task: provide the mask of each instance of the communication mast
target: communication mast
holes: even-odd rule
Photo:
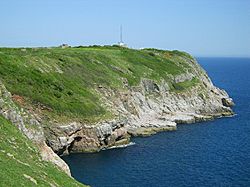
[[[119,46],[123,47],[127,47],[127,46],[123,41],[123,33],[122,24],[120,27],[120,41],[118,43]]]

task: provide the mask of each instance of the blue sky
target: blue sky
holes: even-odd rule
[[[65,42],[71,45],[111,44],[119,42],[119,28],[122,23],[124,34],[124,40],[129,46],[134,48],[149,47],[184,50],[196,56],[246,56],[250,57],[250,0],[104,0],[0,0],[0,46],[11,46],[15,47],[28,46],[55,46]]]

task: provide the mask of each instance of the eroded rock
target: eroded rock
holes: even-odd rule
[[[231,107],[235,105],[232,99],[230,98],[222,98],[222,104],[227,107]]]
[[[0,113],[18,127],[27,137],[35,142],[39,146],[41,153],[43,159],[51,161],[61,168],[69,174],[70,172],[66,163],[60,159],[59,155],[69,154],[71,152],[94,152],[126,144],[130,142],[130,135],[137,136],[147,136],[160,131],[172,130],[176,130],[177,124],[184,123],[191,123],[208,120],[222,116],[232,115],[233,112],[231,108],[234,104],[232,100],[225,91],[215,87],[203,69],[193,60],[187,61],[192,68],[192,73],[187,72],[183,74],[175,75],[167,75],[169,80],[158,80],[157,82],[153,80],[142,78],[139,85],[129,87],[127,78],[122,78],[123,86],[125,89],[120,90],[116,89],[112,89],[102,85],[96,86],[96,92],[99,92],[103,105],[112,112],[115,116],[113,120],[103,121],[93,124],[88,124],[74,121],[62,124],[54,121],[49,121],[47,125],[42,124],[33,114],[28,113],[23,110],[18,108],[11,99],[11,95],[0,82]],[[182,92],[176,92],[171,90],[169,85],[191,80],[196,77],[200,83]],[[117,68],[116,71],[122,71]]]
[[[35,116],[30,113],[26,113],[23,109],[19,109],[16,105],[12,100],[11,94],[10,94],[0,80],[0,98],[1,96],[0,103],[0,114],[8,120],[20,130],[24,135],[35,143],[38,147],[40,151],[42,158],[46,161],[52,162],[69,175],[70,175],[70,171],[68,166],[67,165],[58,155],[53,152],[51,148],[46,145],[45,140],[44,132],[42,127],[40,123],[36,120]]]
[[[109,147],[115,146],[119,140],[120,145],[121,141],[129,143],[130,136],[128,135],[127,130],[124,126],[124,122],[120,121],[111,120],[106,122],[89,125],[74,122],[66,125],[62,125],[58,124],[55,125],[49,129],[47,129],[46,135],[48,143],[57,154],[62,155],[68,154],[71,152],[96,152]]]

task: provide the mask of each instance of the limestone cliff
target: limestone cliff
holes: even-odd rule
[[[37,144],[41,151],[42,158],[51,161],[70,174],[68,166],[57,156],[67,154],[71,152],[94,152],[114,147],[125,145],[130,142],[130,136],[145,136],[166,130],[176,130],[179,123],[191,123],[208,120],[222,116],[234,115],[231,107],[235,104],[225,91],[215,87],[204,70],[200,66],[193,57],[183,52],[175,51],[165,51],[153,49],[137,50],[112,47],[85,47],[87,48],[53,49],[29,49],[25,50],[13,49],[0,49],[0,94],[0,114],[17,126],[27,137]]]
[[[171,91],[169,85],[165,80],[161,80],[160,83],[147,79],[142,79],[140,85],[136,87],[129,87],[126,91],[120,92],[115,92],[112,90],[103,88],[99,90],[105,98],[106,102],[112,107],[113,111],[122,116],[127,121],[126,128],[131,134],[136,135],[147,133],[151,130],[153,132],[168,129],[175,129],[177,123],[190,123],[212,119],[216,117],[223,116],[232,115],[233,113],[230,107],[234,105],[231,99],[225,91],[214,86],[205,72],[194,59],[190,59],[188,63],[192,65],[193,73],[188,72],[172,78],[172,82],[179,83],[189,80],[196,79],[200,81],[200,83],[184,91]]]
[[[149,79],[142,79],[139,85],[131,87],[127,85],[125,81],[123,90],[115,90],[101,86],[97,87],[96,90],[102,97],[102,102],[117,116],[114,120],[99,122],[95,124],[83,124],[74,122],[67,124],[59,124],[53,125],[47,130],[48,136],[47,140],[49,145],[59,154],[67,154],[70,152],[89,152],[98,151],[106,148],[129,143],[129,135],[138,136],[145,136],[153,134],[159,131],[176,130],[177,124],[184,123],[191,123],[213,119],[217,117],[234,115],[231,108],[234,104],[232,100],[225,91],[215,87],[204,70],[199,65],[194,59],[188,59],[188,63],[192,65],[193,73],[188,72],[174,77],[170,77],[170,81],[161,80],[159,83]],[[192,80],[194,78],[200,81],[200,83],[184,91],[171,91],[169,82],[179,83]]]

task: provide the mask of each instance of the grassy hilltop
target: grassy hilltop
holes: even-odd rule
[[[117,47],[119,46],[91,46],[93,47],[53,48],[0,48],[0,79],[8,90],[12,95],[12,100],[22,108],[26,108],[26,111],[35,110],[35,114],[43,117],[42,121],[43,125],[48,120],[66,121],[71,120],[87,121],[91,122],[103,119],[112,118],[113,114],[105,106],[102,102],[102,96],[98,89],[103,88],[110,88],[114,90],[125,91],[140,84],[142,79],[150,79],[157,83],[164,81],[168,83],[170,92],[182,92],[200,83],[199,77],[194,60],[189,54],[178,51],[168,51],[153,49],[147,49],[139,50]],[[0,185],[21,186],[82,186],[78,182],[68,176],[57,168],[52,164],[41,160],[38,150],[34,144],[29,140],[12,124],[0,116],[0,168],[1,172],[0,179]],[[180,75],[185,75],[189,72],[194,74],[194,78],[177,81],[174,79]]]
[[[126,77],[129,86],[137,86],[142,78],[148,78],[156,81],[165,80],[170,81],[171,91],[178,91],[184,90],[200,82],[196,79],[180,83],[171,82],[170,77],[192,70],[188,63],[192,57],[186,53],[177,51],[167,51],[152,49],[137,50],[112,46],[103,47],[95,46],[92,47],[78,47],[62,49],[63,48],[27,48],[23,49],[17,48],[0,48],[0,78],[11,93],[14,94],[14,99],[23,106],[39,106],[43,108],[43,112],[57,119],[62,118],[74,118],[83,120],[94,121],[101,119],[108,118],[112,116],[103,106],[100,101],[100,97],[96,91],[97,87],[107,87],[115,89],[123,89],[123,81]]]

